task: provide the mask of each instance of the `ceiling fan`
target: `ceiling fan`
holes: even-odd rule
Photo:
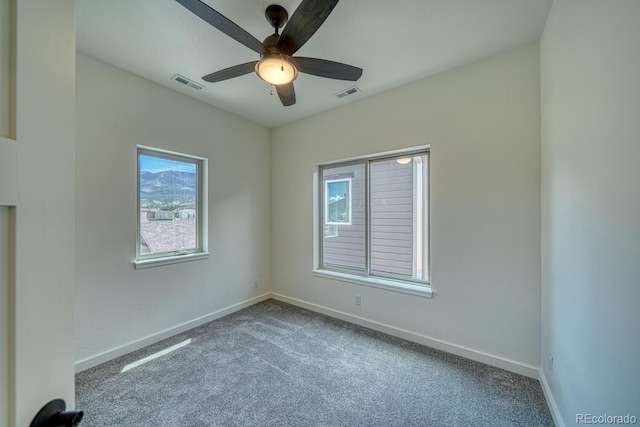
[[[295,104],[296,100],[293,82],[299,72],[326,78],[351,81],[356,81],[362,76],[362,69],[338,62],[315,58],[293,56],[311,37],[325,21],[339,0],[303,0],[290,18],[286,10],[281,6],[274,4],[267,7],[265,13],[266,18],[275,29],[275,33],[267,37],[261,42],[236,24],[200,0],[175,0],[180,4],[214,27],[235,40],[260,54],[261,59],[238,65],[211,73],[203,77],[205,81],[213,83],[254,72],[263,80],[275,86],[282,104],[288,106]],[[281,34],[277,33],[288,21]]]

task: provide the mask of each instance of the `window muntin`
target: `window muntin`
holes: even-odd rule
[[[206,173],[206,159],[193,156],[145,147],[138,147],[138,220],[137,257],[138,261],[199,253],[205,251],[205,236],[203,231],[206,218],[204,211],[204,177]]]
[[[323,205],[322,214],[319,265],[320,269],[350,272],[369,277],[379,277],[427,285],[429,281],[428,162],[428,151],[373,158],[320,166],[321,200],[325,203],[327,196],[327,183],[350,176],[352,183],[352,225],[335,224],[330,228],[327,224],[327,208]]]

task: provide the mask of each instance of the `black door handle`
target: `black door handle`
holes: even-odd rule
[[[77,410],[65,411],[66,407],[65,401],[61,399],[56,399],[51,401],[40,410],[31,423],[29,427],[75,427],[80,423],[83,417],[83,411]]]

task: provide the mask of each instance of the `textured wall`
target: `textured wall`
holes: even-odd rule
[[[370,320],[424,337],[451,350],[536,376],[539,365],[540,343],[540,270],[539,79],[538,44],[531,44],[492,58],[453,70],[319,115],[272,130],[272,276],[274,293]],[[312,191],[314,164],[426,144],[431,144],[431,244],[432,282],[437,295],[433,300],[312,276],[313,260]],[[362,307],[353,306],[354,294],[362,295]]]
[[[638,309],[640,266],[640,120],[640,47],[640,1],[556,0],[551,10],[541,43],[542,181],[542,350],[544,379],[560,415],[567,425],[574,425],[578,413],[640,416],[640,363],[640,313]],[[549,362],[549,354],[553,354],[553,369]]]
[[[77,247],[76,360],[88,362],[84,367],[89,366],[106,352],[110,356],[129,350],[166,332],[268,291],[270,284],[269,223],[269,131],[261,127],[83,55],[78,55],[77,92],[77,148],[76,213]],[[138,270],[134,269],[136,229],[136,143],[208,158],[209,162],[209,259]],[[260,281],[258,289],[253,288],[253,279]]]

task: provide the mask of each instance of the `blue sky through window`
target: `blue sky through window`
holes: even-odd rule
[[[139,155],[140,171],[145,171],[155,173],[163,171],[174,171],[196,173],[196,165],[192,163],[183,162],[175,160],[156,157],[153,156]]]
[[[343,181],[328,182],[327,185],[328,199],[330,203],[346,198],[348,195],[348,186],[349,182],[346,180],[341,180]]]

